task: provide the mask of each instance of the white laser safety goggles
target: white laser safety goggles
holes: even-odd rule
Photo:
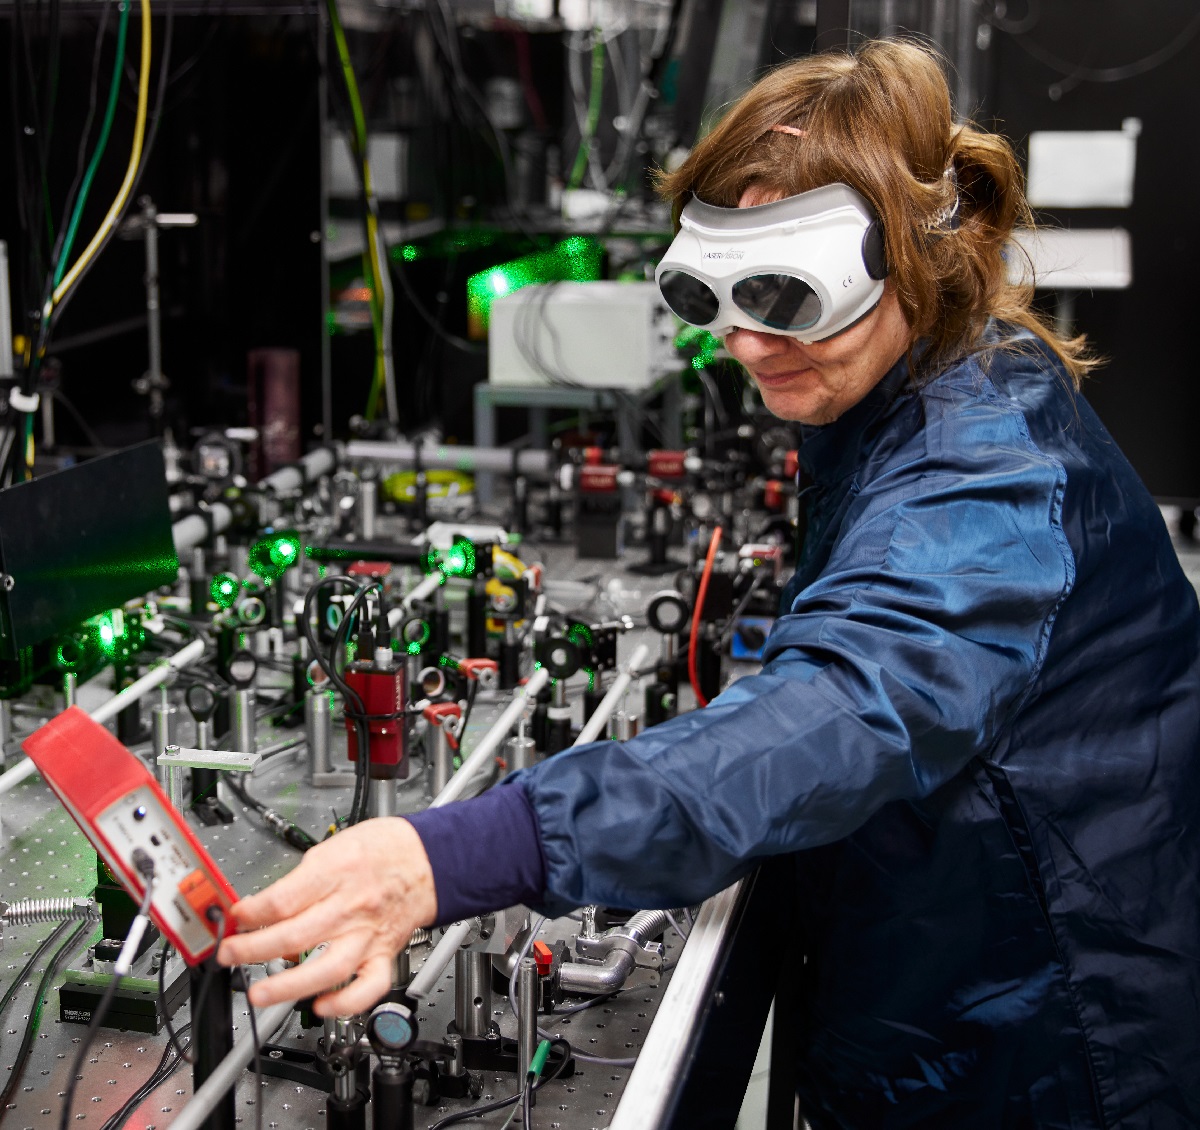
[[[716,207],[694,198],[683,208],[679,232],[655,272],[656,281],[669,308],[684,321],[721,337],[735,327],[792,336],[804,343],[818,342],[845,330],[872,311],[882,297],[887,269],[882,228],[869,204],[859,193],[844,184],[833,184],[773,202],[744,208]]]

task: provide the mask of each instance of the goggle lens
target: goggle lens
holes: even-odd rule
[[[820,320],[822,309],[820,298],[806,282],[792,275],[772,273],[752,276],[738,281],[732,288],[733,301],[741,311],[768,328],[779,331],[801,331],[812,327]]]
[[[709,325],[716,317],[720,306],[719,297],[705,282],[683,271],[672,270],[663,272],[659,279],[659,287],[665,301],[672,311],[685,322],[697,326]]]

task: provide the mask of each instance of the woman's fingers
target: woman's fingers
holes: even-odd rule
[[[357,976],[351,983],[340,989],[321,995],[314,1004],[314,1012],[320,1016],[347,1016],[367,1011],[386,995],[392,986],[392,955],[379,953],[366,959],[359,967]]]
[[[347,926],[358,925],[357,921],[349,921],[344,907],[332,898],[327,898],[293,916],[261,929],[229,937],[223,942],[218,954],[218,960],[225,964],[243,964],[267,961],[286,953],[298,953],[309,949],[346,931]]]
[[[250,991],[250,1002],[258,1008],[288,1000],[300,1000],[315,996],[349,980],[362,961],[371,937],[365,930],[345,935],[328,944],[322,951],[296,966],[255,982]]]

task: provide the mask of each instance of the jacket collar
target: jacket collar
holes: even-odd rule
[[[820,484],[834,484],[853,474],[861,465],[864,452],[876,429],[908,383],[909,369],[906,355],[902,357],[864,398],[832,423],[825,425],[800,425],[801,443],[798,454],[799,461],[813,481]]]

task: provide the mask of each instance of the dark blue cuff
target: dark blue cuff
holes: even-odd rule
[[[546,871],[534,811],[523,787],[517,782],[501,784],[478,797],[405,816],[418,833],[432,866],[438,905],[436,926],[519,904],[535,904],[543,898]]]

